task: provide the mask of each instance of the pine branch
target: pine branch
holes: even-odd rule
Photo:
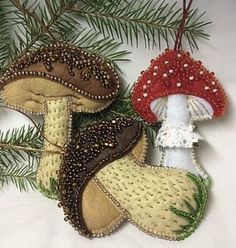
[[[0,131],[0,144],[6,144],[16,146],[17,146],[40,149],[42,146],[42,140],[41,135],[39,130],[41,130],[41,126],[39,124],[38,127],[28,126],[29,127],[24,126],[19,129],[15,129],[9,130],[5,132]],[[0,147],[0,162],[3,166],[8,167],[9,163],[12,159],[17,163],[22,159],[24,160],[25,156],[38,156],[40,155],[36,153],[31,151],[26,151],[22,150],[20,151],[17,149],[1,149]]]
[[[27,190],[28,187],[35,188],[35,169],[39,162],[40,153],[24,150],[18,150],[17,148],[5,149],[0,148],[0,184],[2,185],[12,183],[21,190]],[[0,131],[0,144],[6,144],[14,146],[18,146],[32,148],[40,149],[42,146],[42,140],[40,132],[41,127],[24,126],[19,129],[7,130],[9,131],[5,132]]]
[[[103,0],[98,0],[94,1],[88,0],[80,0],[76,11],[78,16],[84,18],[90,27],[106,36],[107,34],[112,37],[120,39],[122,42],[126,42],[132,45],[136,44],[137,47],[141,36],[144,39],[145,46],[149,48],[157,46],[161,49],[163,39],[168,48],[170,42],[174,40],[182,17],[182,9],[177,6],[177,1],[172,4],[166,3],[166,0],[158,1],[151,0],[143,1],[133,0],[129,1],[117,0],[119,1]],[[204,21],[204,13],[198,14],[197,9],[191,9],[186,25],[184,35],[191,49],[197,48],[197,39],[201,38],[208,39],[209,35],[204,32],[203,28],[211,23]]]
[[[22,191],[26,191],[29,187],[33,189],[36,188],[36,182],[35,178],[36,174],[34,168],[35,163],[34,158],[35,157],[31,157],[27,160],[28,164],[16,163],[13,162],[10,167],[2,167],[0,164],[0,185],[3,186],[12,183],[20,190]]]
[[[24,0],[22,4],[19,0],[12,0],[8,1],[4,0],[0,2],[0,15],[4,20],[0,26],[0,73],[2,73],[12,62],[14,60],[31,50],[38,48],[42,44],[46,44],[52,42],[63,41],[77,44],[86,49],[94,51],[98,53],[112,64],[114,64],[118,61],[123,61],[128,52],[124,50],[118,50],[121,43],[107,37],[103,38],[97,33],[91,31],[85,31],[78,22],[77,18],[72,16],[71,14],[77,1],[73,0],[53,1],[46,0],[46,5],[43,5],[39,0],[35,0],[32,5],[30,0]]]

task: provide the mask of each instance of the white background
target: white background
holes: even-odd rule
[[[165,241],[146,235],[130,224],[123,225],[121,229],[110,236],[105,238],[89,240],[78,235],[68,224],[63,221],[64,216],[61,209],[57,208],[57,203],[45,198],[39,192],[20,193],[13,187],[6,188],[0,192],[0,248],[73,248],[77,247],[84,248],[141,248],[150,247],[173,248],[200,248],[235,248],[236,238],[236,156],[236,63],[236,0],[200,0],[196,2],[200,10],[207,10],[207,16],[214,22],[207,31],[211,36],[210,41],[204,41],[199,43],[200,50],[194,52],[194,57],[201,60],[209,70],[214,71],[226,90],[229,100],[229,107],[226,116],[219,120],[208,121],[199,124],[199,129],[205,140],[200,143],[198,155],[199,159],[213,180],[209,205],[204,219],[194,234],[184,241],[176,242]],[[133,52],[131,56],[132,62],[121,65],[124,72],[125,80],[130,83],[135,82],[140,72],[148,67],[150,59],[158,55],[158,50],[133,49],[126,47]],[[5,130],[9,128],[19,127],[28,121],[17,112],[0,109],[0,128]]]

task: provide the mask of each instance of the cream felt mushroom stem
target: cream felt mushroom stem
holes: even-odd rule
[[[23,112],[40,114],[44,114],[44,137],[45,137],[43,150],[55,150],[59,153],[44,152],[41,157],[40,164],[37,173],[37,182],[40,188],[45,195],[52,198],[56,198],[56,182],[57,178],[56,173],[62,163],[63,157],[62,152],[70,140],[71,126],[71,116],[72,112],[87,113],[92,113],[100,111],[107,107],[114,99],[118,92],[120,85],[120,81],[118,76],[114,69],[105,61],[94,54],[91,54],[79,48],[65,44],[58,43],[40,47],[41,48],[32,52],[28,53],[13,63],[9,69],[5,72],[0,80],[0,88],[2,91],[2,98],[7,106]]]

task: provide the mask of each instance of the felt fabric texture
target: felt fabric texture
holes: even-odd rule
[[[70,139],[70,133],[71,123],[70,108],[71,102],[70,98],[65,97],[60,99],[46,101],[44,105],[45,112],[44,119],[44,135],[46,138],[44,141],[44,149],[46,152],[43,152],[41,156],[39,166],[37,170],[36,180],[38,185],[44,190],[52,191],[56,191],[56,188],[53,189],[53,186],[56,187],[56,185],[51,185],[52,180],[57,180],[57,172],[62,164],[63,158],[63,154],[59,153],[55,153],[47,152],[47,150],[51,150],[61,152]]]
[[[42,78],[33,77],[29,78],[24,78],[16,80],[13,82],[4,86],[1,97],[7,105],[15,109],[21,110],[25,112],[40,113],[45,113],[43,103],[51,98],[56,98],[71,97],[72,101],[71,108],[70,110],[74,112],[96,112],[101,110],[108,106],[111,102],[111,100],[96,100],[86,97],[67,87],[61,84]]]
[[[84,220],[89,230],[91,230],[92,234],[97,236],[101,235],[108,234],[118,227],[124,219],[124,215],[122,211],[118,209],[115,205],[100,188],[99,188],[94,180],[91,180],[88,184],[84,191],[82,199],[82,209]]]
[[[82,204],[82,198],[84,190],[97,171],[111,162],[120,158],[131,152],[134,147],[136,146],[143,134],[143,128],[142,124],[129,118],[118,117],[108,121],[101,121],[95,124],[88,126],[82,131],[73,137],[67,146],[63,162],[59,169],[58,178],[58,189],[60,204],[64,210],[66,218],[69,222],[79,233],[88,237],[94,236],[87,226],[83,217]]]
[[[88,228],[93,234],[97,236],[101,235],[108,234],[113,231],[121,224],[125,217],[122,211],[118,208],[116,206],[110,199],[101,189],[92,178],[87,185],[84,191],[82,199],[82,209],[84,220]],[[133,158],[140,162],[144,162],[146,156],[147,148],[147,138],[145,134],[143,134],[140,140],[130,153]]]
[[[143,163],[146,159],[147,152],[148,148],[148,140],[146,135],[145,132],[144,132],[136,146],[131,150],[130,155],[136,160],[141,163],[142,161]]]
[[[118,92],[120,85],[120,81],[116,72],[109,63],[96,55],[83,50],[77,47],[61,43],[52,44],[41,46],[40,48],[26,54],[15,61],[13,63],[0,79],[0,89],[5,85],[13,82],[18,79],[32,77],[46,78],[59,83],[77,92],[95,99],[114,99]]]
[[[186,170],[196,175],[199,175],[199,172],[197,170],[196,165],[194,160],[193,162],[192,151],[193,153],[192,148],[165,148],[163,156],[164,158],[162,164],[164,166],[174,167],[177,168],[181,169]]]
[[[161,167],[141,166],[128,155],[111,163],[99,171],[96,175],[97,182],[109,196],[125,214],[127,219],[149,234],[162,238],[172,240],[177,240],[185,238],[191,234],[198,225],[202,217],[205,207],[207,199],[207,188],[199,177],[199,184],[188,175],[187,171],[170,168]],[[184,216],[179,215],[170,208],[175,207],[180,212],[185,212]],[[203,197],[202,199],[195,199],[196,196]],[[193,218],[189,216],[194,212]],[[200,201],[201,206],[198,206]]]
[[[177,126],[177,127],[184,123],[189,123],[191,119],[190,113],[189,111],[187,99],[187,95],[181,94],[174,94],[176,95],[171,95],[167,97],[167,111],[166,118],[167,122],[171,123],[173,126]]]

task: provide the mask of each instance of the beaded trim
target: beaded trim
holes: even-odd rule
[[[74,90],[79,93],[94,99],[101,99],[101,100],[114,98],[114,96],[118,93],[120,86],[120,82],[119,77],[114,69],[111,65],[101,58],[94,54],[89,53],[79,48],[66,44],[56,43],[42,46],[38,49],[34,51],[30,52],[18,59],[5,71],[3,75],[0,79],[0,88],[16,79],[24,77],[40,77],[48,79],[62,84]],[[114,89],[112,93],[102,95],[98,95],[92,94],[87,91],[80,89],[73,83],[58,77],[55,75],[51,75],[50,72],[53,71],[53,63],[58,62],[65,65],[71,78],[75,76],[73,69],[81,70],[86,67],[88,71],[84,73],[81,72],[82,80],[86,82],[93,76],[99,81],[100,81],[105,93],[105,90],[114,87]],[[36,64],[42,62],[47,72],[37,71],[30,71],[26,69],[31,65]]]
[[[98,170],[110,162],[123,156],[130,152],[138,141],[142,133],[142,125],[130,119],[121,118],[117,118],[109,122],[102,122],[89,127],[81,133],[68,145],[67,155],[65,156],[64,163],[60,168],[59,177],[59,188],[61,207],[62,205],[66,216],[66,220],[70,220],[72,225],[79,233],[88,237],[92,237],[92,233],[87,228],[82,215],[82,195],[87,183],[94,175]],[[123,137],[123,145],[119,144],[117,140],[118,137],[122,137],[126,135],[126,141]],[[128,136],[126,129],[130,131]]]

